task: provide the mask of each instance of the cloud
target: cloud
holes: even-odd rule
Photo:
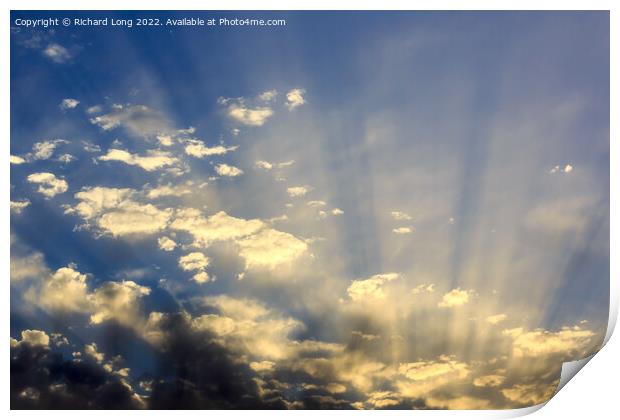
[[[99,145],[94,144],[87,141],[82,141],[82,143],[84,151],[91,153],[96,153],[101,152],[101,149]]]
[[[65,98],[67,99],[63,99],[59,105],[60,109],[63,110],[73,109],[77,107],[80,102],[78,100],[70,98]]]
[[[290,197],[294,198],[301,197],[305,196],[312,188],[307,186],[293,186],[295,187],[291,187],[287,188],[287,193]]]
[[[43,331],[37,330],[30,330],[29,329],[21,331],[21,340],[18,340],[11,338],[11,348],[18,347],[23,345],[38,346],[47,347],[50,341],[50,337]]]
[[[36,297],[36,302],[46,310],[58,312],[88,312],[90,307],[87,284],[87,276],[70,267],[62,267],[44,281]]]
[[[434,292],[435,284],[426,284],[424,283],[417,286],[411,290],[411,293],[415,295],[421,294],[427,292],[425,293],[430,293]]]
[[[210,264],[210,259],[204,254],[200,252],[193,252],[184,256],[180,257],[178,262],[181,269],[185,271],[198,271],[192,278],[196,283],[200,284],[208,282],[214,280],[210,276],[205,270]]]
[[[169,184],[165,185],[160,185],[156,187],[149,189],[146,195],[147,198],[152,199],[158,199],[162,197],[179,197],[185,195],[191,194],[192,190],[188,187],[192,186],[189,182],[187,185],[173,185]]]
[[[20,156],[10,155],[10,163],[13,164],[18,165],[26,163],[26,160]]]
[[[198,209],[183,209],[176,212],[174,219],[170,225],[170,229],[185,231],[192,235],[194,239],[193,247],[208,247],[216,242],[227,241],[234,241],[239,248],[239,255],[245,259],[246,268],[264,268],[271,269],[282,266],[298,258],[307,251],[307,244],[303,241],[290,234],[269,228],[267,224],[257,219],[247,220],[230,216],[222,211],[205,218]]]
[[[216,165],[215,169],[218,175],[223,176],[230,177],[234,177],[242,175],[244,172],[240,169],[234,166],[231,166],[224,163]]]
[[[23,210],[31,204],[29,200],[25,199],[27,200],[17,201],[10,201],[10,209],[12,213],[17,214],[21,214]]]
[[[513,355],[518,358],[525,357],[538,357],[555,355],[567,358],[581,358],[593,350],[596,334],[592,331],[584,329],[578,326],[566,327],[556,332],[539,329],[531,331],[526,331],[522,328],[507,329],[503,331],[503,335],[509,337],[513,340]]]
[[[339,208],[335,208],[331,210],[332,215],[337,216],[343,215],[344,213],[344,211]]]
[[[24,295],[27,300],[49,313],[57,314],[74,313],[90,314],[90,324],[100,324],[106,321],[112,320],[135,329],[139,323],[139,300],[150,293],[150,289],[129,280],[124,280],[120,282],[110,281],[105,282],[91,293],[88,283],[89,276],[78,271],[75,266],[62,267],[45,277],[38,277],[36,282],[29,287]]]
[[[119,104],[115,104],[109,113],[93,117],[89,121],[95,125],[106,131],[121,127],[125,128],[129,133],[137,137],[148,138],[163,134],[174,133],[167,120],[162,114],[144,105],[133,105],[129,104],[125,105]]]
[[[352,281],[351,285],[348,287],[347,292],[352,301],[356,302],[361,301],[379,299],[385,299],[385,294],[382,287],[383,285],[396,279],[400,276],[398,273],[387,273],[385,274],[378,274],[366,279],[356,280]]]
[[[293,165],[296,162],[293,160],[291,160],[278,163],[272,163],[267,161],[261,160],[259,160],[255,162],[255,166],[256,168],[265,170],[280,169]]]
[[[159,248],[165,251],[171,251],[175,249],[177,245],[175,241],[168,237],[162,237],[158,239],[158,244]]]
[[[204,271],[199,271],[201,272],[196,273],[192,278],[196,283],[201,284],[216,280],[214,279],[216,278],[212,278],[208,273]]]
[[[288,233],[269,228],[261,230],[257,233],[236,241],[240,249],[239,255],[244,258],[246,264],[246,268],[270,269],[274,270],[292,262],[306,253],[308,249],[308,245],[303,241]]]
[[[226,115],[233,120],[247,126],[262,126],[274,113],[270,107],[264,106],[248,107],[244,98],[220,98],[218,103],[226,107]]]
[[[390,214],[394,220],[401,221],[411,220],[412,218],[411,216],[406,213],[398,211],[391,211]]]
[[[100,105],[96,105],[89,107],[86,109],[86,113],[90,115],[98,114],[102,112],[103,112],[103,107]]]
[[[507,319],[507,315],[502,313],[503,314],[499,314],[488,316],[486,319],[487,322],[493,325],[499,324],[500,323]]]
[[[45,263],[43,254],[39,252],[32,252],[21,247],[17,244],[15,239],[11,236],[10,278],[11,282],[18,282],[27,279],[40,279],[49,275],[49,270]]]
[[[65,207],[65,213],[69,214],[76,213],[86,221],[85,227],[93,228],[102,233],[117,237],[126,236],[142,236],[156,233],[166,228],[172,215],[172,209],[159,209],[151,204],[143,204],[135,201],[136,190],[100,187],[88,187],[75,194],[78,204]]]
[[[29,156],[32,156],[36,160],[46,160],[52,157],[53,154],[58,145],[68,143],[68,141],[60,139],[54,140],[49,140],[38,142],[33,145],[32,152]]]
[[[320,200],[311,200],[306,203],[308,206],[317,208],[320,207],[324,207],[328,204],[324,201]]]
[[[501,393],[508,399],[519,404],[522,407],[540,404],[549,400],[554,394],[557,388],[557,382],[549,384],[541,384],[537,383],[533,384],[518,384],[512,387],[501,390]]]
[[[186,144],[184,149],[186,154],[194,157],[201,158],[206,156],[223,155],[231,151],[234,151],[238,149],[238,146],[234,146],[226,147],[222,145],[211,147],[207,147],[202,141],[194,139],[185,140]]]
[[[277,90],[273,89],[265,91],[264,92],[259,95],[258,94],[258,99],[265,102],[269,102],[274,100],[277,96],[278,94]]]
[[[57,159],[59,162],[67,164],[77,159],[76,157],[70,154],[64,154],[60,156]]]
[[[428,397],[431,392],[448,384],[454,384],[467,378],[471,372],[470,366],[452,356],[441,356],[436,360],[425,360],[409,363],[401,363],[398,368],[398,372],[402,379],[396,379],[396,387],[402,395],[409,397]]]
[[[573,171],[574,167],[570,164],[567,164],[563,166],[557,165],[555,166],[548,172],[552,174],[557,173],[569,173]]]
[[[145,407],[145,402],[133,390],[130,384],[123,379],[117,372],[108,370],[96,360],[66,359],[59,353],[52,353],[48,345],[49,337],[44,331],[26,330],[21,332],[22,338],[21,342],[11,338],[10,362],[11,380],[10,404],[12,409],[136,409]]]
[[[506,376],[493,374],[494,375],[488,375],[482,376],[475,378],[473,382],[474,386],[479,387],[497,387],[501,385],[506,380]]]
[[[178,158],[172,157],[169,153],[158,150],[151,150],[147,151],[147,156],[141,156],[127,152],[128,151],[117,149],[109,149],[106,155],[100,156],[98,159],[102,161],[118,161],[123,162],[129,165],[135,165],[149,172],[169,166],[173,165],[178,162]]]
[[[199,247],[207,247],[217,241],[223,241],[232,240],[248,236],[256,232],[265,227],[264,223],[257,219],[247,220],[233,217],[222,211],[205,218],[199,210],[193,209],[181,209],[176,211],[174,219],[170,225],[170,229],[186,231],[192,235],[194,239],[194,246]]]
[[[412,227],[397,227],[399,228],[395,228],[391,231],[395,234],[399,235],[403,235],[410,234],[414,232],[414,228]]]
[[[141,297],[150,294],[150,288],[141,286],[134,282],[129,280],[125,280],[121,282],[108,281],[94,291],[95,292],[88,297],[93,307],[90,318],[91,324],[99,324],[109,320],[114,320],[124,325],[131,327],[136,327],[136,321],[139,316],[139,301]]]
[[[37,191],[46,197],[51,198],[58,194],[65,193],[68,189],[68,184],[65,180],[57,178],[54,174],[46,172],[39,173],[35,173],[31,174],[27,177],[27,181],[34,184],[38,185]]]
[[[209,258],[201,252],[193,252],[179,258],[179,266],[185,271],[202,270],[209,266],[210,262]]]
[[[295,88],[286,93],[286,105],[290,111],[304,104],[305,104],[305,100],[304,96],[305,92],[305,89]]]
[[[439,397],[432,397],[425,400],[426,404],[432,407],[437,407],[442,409],[455,410],[487,410],[491,408],[491,404],[488,400],[466,396],[451,398]]]
[[[66,62],[72,58],[72,56],[68,49],[59,44],[55,43],[50,43],[42,52],[45,57],[56,63],[61,64]]]
[[[443,308],[449,308],[461,306],[469,302],[471,295],[471,291],[461,290],[460,288],[456,288],[447,293],[443,295],[442,300],[438,303],[438,307]]]

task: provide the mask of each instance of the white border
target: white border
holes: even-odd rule
[[[466,2],[451,0],[419,0],[414,2],[401,0],[389,0],[375,1],[363,0],[345,2],[336,0],[300,0],[296,1],[272,0],[251,1],[245,0],[220,0],[207,2],[196,0],[178,0],[174,2],[156,3],[152,0],[93,0],[85,1],[57,0],[53,2],[38,0],[4,0],[3,5],[5,22],[10,21],[10,10],[237,10],[611,10],[611,114],[610,139],[617,130],[617,124],[613,117],[617,112],[618,86],[613,76],[618,74],[618,7],[613,7],[618,3],[610,0],[514,1],[470,0]],[[535,413],[531,418],[582,418],[586,416],[596,418],[610,418],[609,413],[617,412],[615,378],[619,371],[617,358],[620,354],[620,344],[617,338],[608,343],[616,323],[619,299],[617,254],[618,224],[611,218],[611,299],[608,330],[605,339],[606,347],[593,358],[592,366],[581,373],[577,383],[569,385],[550,401],[545,409]],[[318,416],[330,418],[350,418],[354,416],[389,416],[393,418],[412,415],[423,418],[503,418],[529,414],[542,406],[529,409],[501,411],[421,411],[413,413],[405,411],[320,412],[309,411],[295,412],[295,417],[304,418]],[[0,169],[3,181],[1,188],[5,204],[10,198],[9,178],[10,170],[8,161],[10,132],[9,62],[10,28],[6,23],[0,34],[2,53],[0,67],[2,94],[0,114],[4,134],[1,146],[5,162]],[[9,332],[9,239],[10,223],[9,210],[7,205],[1,227],[5,238],[0,244],[2,251],[0,263],[4,269],[5,287],[1,290],[3,306],[3,333],[8,342]],[[219,418],[235,418],[242,415],[250,415],[254,418],[277,418],[291,415],[291,412],[260,412],[242,413],[235,411],[189,412],[185,411],[183,417],[202,418],[207,415]],[[618,179],[618,146],[611,140],[611,214],[619,214],[618,195],[614,189]],[[0,396],[4,409],[9,410],[10,376],[8,370],[9,346],[0,346],[0,357],[4,360]],[[77,411],[50,411],[43,414],[52,418],[76,418],[85,415]],[[140,417],[144,416],[164,418],[170,414],[164,411],[121,413],[115,415]],[[39,416],[39,412],[25,412],[11,411],[10,416],[21,417]],[[110,416],[108,412],[98,411],[87,413],[92,418],[104,418]]]

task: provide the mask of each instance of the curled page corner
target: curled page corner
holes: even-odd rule
[[[595,353],[585,358],[576,361],[564,362],[562,365],[561,374],[559,383],[554,395],[558,393],[588,362],[597,354]]]

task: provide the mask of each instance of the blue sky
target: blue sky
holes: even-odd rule
[[[121,387],[128,407],[180,407],[379,408],[510,408],[531,405],[550,398],[561,362],[584,356],[599,346],[607,324],[609,293],[609,14],[598,12],[13,12],[11,16],[11,230],[12,264],[11,347],[19,357],[42,346],[38,362],[48,364],[59,353],[76,369],[101,370],[102,382],[83,396],[66,375],[35,383],[26,373],[12,381],[12,406],[60,405],[110,407],[108,399],[90,401],[86,394],[107,395],[105,387]],[[284,27],[141,28],[85,27],[30,29],[15,26],[16,18],[57,17],[129,18],[236,17],[287,19]],[[178,368],[179,348],[195,347],[187,367],[200,373],[217,354],[228,370],[205,382]],[[43,385],[66,381],[61,399]],[[178,383],[192,383],[198,391],[192,395]],[[212,394],[212,388],[235,390]]]

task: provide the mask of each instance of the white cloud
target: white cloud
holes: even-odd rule
[[[163,151],[157,150],[151,150],[147,151],[147,156],[141,156],[127,152],[128,151],[117,149],[109,149],[106,155],[101,156],[97,159],[104,161],[118,161],[123,162],[129,165],[133,165],[138,166],[147,171],[150,172],[164,167],[173,165],[178,162],[178,159]]]
[[[23,343],[26,343],[32,346],[42,346],[46,347],[49,346],[49,337],[44,331],[38,330],[32,330],[29,329],[21,331],[21,340],[18,340],[11,338],[10,342],[11,347],[19,346]]]
[[[201,284],[209,282],[215,280],[208,273],[204,271],[199,271],[201,272],[196,273],[192,278],[196,283]]]
[[[489,316],[486,319],[487,322],[493,325],[499,324],[500,323],[507,319],[507,315],[502,313],[501,314],[497,314]]]
[[[339,208],[335,208],[331,210],[332,215],[337,216],[343,215],[344,213],[344,211]]]
[[[86,113],[90,115],[98,114],[102,112],[103,112],[103,107],[100,105],[95,105],[86,109]]]
[[[256,168],[267,170],[271,170],[272,169],[274,165],[271,163],[266,161],[258,160],[260,161],[256,161],[255,164]]]
[[[222,145],[211,147],[207,147],[202,141],[194,139],[185,140],[186,144],[184,149],[186,154],[194,157],[201,158],[206,156],[223,155],[231,151],[234,151],[238,149],[238,146],[234,146],[226,147]]]
[[[100,364],[104,361],[105,357],[104,353],[98,351],[96,343],[92,342],[94,343],[84,345],[84,354],[85,354],[93,358],[96,362]]]
[[[272,163],[267,161],[261,160],[255,162],[255,167],[259,169],[268,170],[275,169],[273,168],[281,169],[292,165],[296,162],[293,160],[291,160],[278,163]]]
[[[76,157],[70,154],[64,154],[60,156],[56,159],[60,162],[66,164],[76,160]]]
[[[288,233],[269,228],[261,230],[257,233],[237,241],[240,248],[240,254],[244,259],[246,264],[246,268],[259,268],[275,269],[284,266],[300,257],[307,252],[308,248],[307,244],[303,241]]]
[[[307,186],[293,186],[295,187],[291,187],[287,188],[287,193],[291,198],[301,197],[305,196],[312,188]]]
[[[215,170],[217,174],[221,176],[234,177],[242,175],[244,172],[240,169],[234,166],[228,165],[224,163],[216,165]]]
[[[557,389],[557,383],[547,384],[517,384],[509,388],[503,389],[501,391],[504,396],[508,399],[524,406],[531,406],[539,404],[549,400],[554,394]]]
[[[88,291],[86,282],[87,276],[79,272],[72,267],[62,267],[45,280],[38,295],[37,301],[40,306],[47,310],[63,312],[87,312],[90,304],[88,297]]]
[[[592,351],[593,341],[596,335],[593,331],[583,329],[577,325],[573,327],[566,327],[556,332],[539,329],[531,331],[526,331],[521,328],[508,329],[503,331],[503,335],[509,337],[513,340],[513,353],[515,357],[539,357],[547,355],[561,355],[565,357],[575,357],[579,358],[584,357],[587,352]]]
[[[122,236],[141,235],[147,235],[157,233],[165,228],[170,218],[172,211],[169,209],[161,210],[150,204],[142,204],[130,201],[125,201],[115,210],[110,211],[103,214],[97,219],[97,225],[104,231],[116,237]]]
[[[174,219],[170,225],[170,229],[186,231],[192,235],[194,239],[194,246],[199,247],[209,247],[213,242],[221,241],[234,240],[254,234],[266,226],[263,222],[257,219],[247,220],[230,216],[222,211],[210,216],[207,218],[203,217],[200,211],[195,209],[182,209],[176,211]]]
[[[269,102],[273,100],[277,97],[278,92],[274,89],[269,90],[265,91],[258,96],[258,99],[265,102]]]
[[[399,211],[391,211],[390,213],[393,219],[399,221],[411,220],[412,219],[411,216],[406,213]]]
[[[226,106],[226,113],[228,117],[244,125],[253,126],[262,126],[274,113],[271,108],[264,106],[260,106],[252,108],[246,106],[244,98],[232,99],[234,98],[220,98],[219,103]]]
[[[158,244],[159,248],[165,251],[171,251],[175,249],[177,245],[175,241],[168,237],[162,237],[158,239]]]
[[[14,155],[10,155],[10,163],[13,164],[18,165],[26,163],[26,160],[23,158],[19,156]]]
[[[68,184],[65,180],[57,178],[54,174],[46,172],[40,173],[33,173],[27,177],[27,181],[34,184],[38,184],[37,192],[41,193],[43,195],[48,198],[54,197],[55,195],[63,193],[68,190]]]
[[[410,234],[414,232],[414,228],[412,227],[400,227],[392,229],[392,231],[394,234],[403,235]]]
[[[411,290],[411,294],[417,295],[423,293],[430,293],[434,292],[435,285],[433,284],[426,284],[424,283],[417,286]]]
[[[385,299],[385,294],[383,290],[383,285],[400,277],[398,273],[386,273],[384,274],[378,274],[366,279],[354,280],[348,288],[347,292],[352,301],[356,302],[359,301],[379,299]]]
[[[10,270],[10,278],[11,282],[17,282],[26,279],[40,279],[49,275],[49,270],[45,264],[44,257],[40,252],[28,253],[21,253],[16,250],[11,247]],[[13,236],[11,242],[13,246]]]
[[[246,268],[264,268],[271,269],[286,265],[307,252],[307,244],[303,241],[290,234],[269,228],[267,224],[257,219],[248,220],[232,217],[222,211],[206,218],[202,216],[200,211],[193,209],[183,209],[176,212],[174,220],[170,225],[170,229],[186,231],[192,235],[194,239],[193,247],[208,247],[218,241],[234,241],[239,248],[239,254],[245,260]]]
[[[202,270],[208,267],[210,263],[209,257],[200,252],[193,252],[184,256],[180,257],[178,262],[181,269],[185,271],[189,271]]]
[[[461,306],[469,302],[472,292],[456,288],[447,293],[443,295],[442,300],[438,303],[438,307],[443,308],[448,308]]]
[[[448,384],[453,384],[458,382],[467,378],[471,372],[470,368],[466,363],[459,361],[452,356],[445,356],[441,355],[437,360],[426,360],[410,363],[401,363],[398,368],[398,373],[407,379],[396,381],[396,387],[403,396],[415,398],[423,396],[427,396],[433,391]]]
[[[74,194],[79,203],[72,207],[66,207],[65,213],[76,213],[87,222],[87,227],[95,227],[100,231],[115,236],[138,236],[156,233],[162,230],[167,226],[172,213],[171,209],[159,209],[151,204],[143,204],[132,199],[136,194],[135,190],[99,187],[91,187]]]
[[[325,207],[327,203],[325,201],[319,200],[311,200],[306,203],[308,206],[317,208],[321,207]]]
[[[121,282],[107,282],[97,289],[88,297],[93,306],[93,308],[90,318],[91,324],[99,324],[106,321],[114,319],[120,323],[131,327],[135,327],[139,308],[138,303],[140,298],[150,293],[150,288],[141,286],[130,280],[126,280]]]
[[[63,99],[59,105],[60,109],[63,110],[73,109],[77,107],[80,102],[78,100],[70,98],[65,98],[67,99]]]
[[[94,144],[87,141],[82,141],[82,143],[84,151],[91,153],[97,153],[101,151],[101,149],[99,145]]]
[[[53,154],[56,148],[61,144],[68,143],[68,141],[60,139],[54,140],[49,140],[38,142],[33,145],[31,156],[37,160],[46,160],[50,158]]]
[[[167,120],[158,112],[144,105],[127,105],[115,104],[109,113],[97,116],[90,119],[91,123],[96,125],[107,131],[121,126],[126,129],[129,133],[138,137],[148,138],[173,132]]]
[[[50,59],[52,61],[59,64],[63,63],[67,61],[72,57],[68,49],[59,44],[55,43],[50,43],[43,51],[43,55]]]
[[[295,88],[286,93],[286,105],[290,111],[304,104],[305,102],[304,94],[306,93],[305,89]]]
[[[496,387],[502,384],[506,380],[506,376],[493,374],[489,375],[482,376],[475,378],[473,382],[474,386],[479,387]]]
[[[10,201],[10,209],[12,213],[17,214],[21,214],[21,213],[24,209],[30,205],[30,201],[26,199],[27,200],[17,201]]]
[[[570,164],[563,165],[565,166],[556,165],[549,171],[551,174],[558,173],[569,173],[573,171],[574,167]]]
[[[172,197],[170,196],[179,197],[185,195],[191,194],[192,191],[189,187],[190,184],[184,185],[160,185],[156,187],[149,189],[146,195],[149,199],[157,199],[163,197]]]

